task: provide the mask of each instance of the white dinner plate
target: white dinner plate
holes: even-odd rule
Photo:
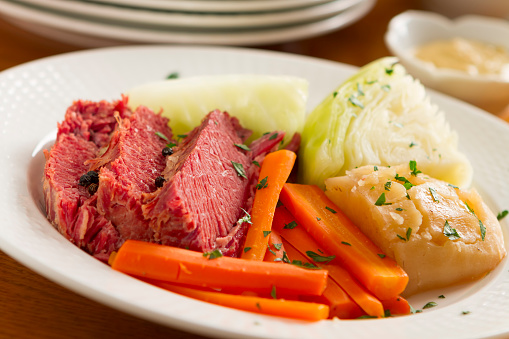
[[[177,46],[135,46],[93,50],[51,57],[19,66],[0,73],[0,176],[3,180],[0,198],[0,248],[18,261],[42,275],[84,296],[136,316],[179,329],[208,336],[238,338],[389,338],[393,339],[422,338],[481,338],[492,336],[508,337],[509,331],[509,262],[506,258],[495,270],[481,281],[417,295],[408,299],[417,310],[429,301],[435,301],[438,306],[413,315],[392,318],[311,322],[297,321],[234,310],[194,300],[156,288],[113,270],[71,244],[52,227],[45,217],[41,185],[44,158],[41,151],[51,141],[57,122],[63,119],[66,108],[76,99],[113,100],[132,87],[146,82],[163,79],[173,71],[183,76],[243,73],[301,76],[310,81],[309,111],[355,71],[353,67],[329,61],[294,55],[256,50],[223,47]],[[497,118],[462,102],[431,92],[432,100],[444,110],[451,125],[459,133],[461,149],[467,154],[474,167],[474,185],[495,213],[509,208],[509,126]],[[508,220],[501,221],[507,239]],[[446,298],[438,298],[442,293]]]
[[[158,11],[116,6],[107,6],[90,2],[47,0],[43,2],[39,0],[19,0],[16,2],[35,6],[34,8],[42,10],[58,11],[64,15],[77,16],[83,19],[96,20],[113,24],[143,27],[193,29],[209,30],[230,29],[256,29],[283,26],[311,22],[331,17],[343,11],[364,1],[365,0],[344,0],[318,4],[310,7],[281,11],[246,13],[212,13],[204,12],[200,13],[192,12]]]
[[[163,10],[176,10],[194,12],[226,12],[235,13],[256,12],[276,10],[283,10],[300,8],[333,1],[344,1],[342,0],[240,0],[168,0],[164,1],[160,0],[94,0],[94,2],[115,6],[120,6],[136,8]],[[89,2],[86,0],[80,0],[83,2]]]
[[[117,25],[110,22],[102,22],[90,20],[80,17],[72,17],[51,11],[45,11],[15,2],[0,0],[0,14],[13,24],[36,34],[75,45],[80,45],[88,47],[98,47],[130,43],[174,43],[220,45],[238,45],[242,46],[272,44],[307,38],[333,31],[352,23],[364,16],[375,4],[376,0],[365,0],[329,18],[314,22],[256,30],[241,30],[235,29],[220,31],[200,30],[170,29],[159,27],[132,27]]]

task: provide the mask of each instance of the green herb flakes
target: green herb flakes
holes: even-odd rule
[[[177,72],[174,72],[170,73],[169,76],[168,74],[166,78],[167,80],[174,79],[178,79],[179,77],[179,73]]]
[[[239,219],[237,222],[239,225],[243,223],[247,223],[252,224],[251,217],[249,213],[243,209],[241,208],[242,210],[245,214],[245,216]]]
[[[445,299],[445,296],[443,295],[439,295],[438,298],[443,299]]]
[[[503,211],[497,214],[497,218],[499,221],[506,217],[509,213],[509,211],[507,210],[503,210]]]
[[[170,141],[163,133],[159,132],[155,132],[155,136],[156,135],[162,139],[169,143]]]
[[[412,228],[408,227],[410,228],[407,228],[406,235],[406,239],[408,242],[412,233]]]
[[[359,96],[364,96],[364,92],[363,92],[360,84],[358,82],[357,84],[357,92]]]
[[[382,193],[379,197],[375,203],[376,206],[390,205],[393,203],[387,203],[386,200],[385,193]]]
[[[453,187],[451,188],[459,189],[459,187],[452,184],[448,184],[448,186]]]
[[[258,161],[253,160],[252,163],[253,164],[258,167],[261,167]]]
[[[380,254],[376,254],[381,258],[382,258],[382,259],[386,257],[386,255],[384,254],[378,253]]]
[[[374,171],[378,171],[378,166],[375,165],[374,167]]]
[[[176,136],[181,139],[188,137],[187,136],[189,135],[185,134],[180,134]]]
[[[263,236],[266,237],[269,235],[270,235],[271,231],[263,231]]]
[[[203,256],[208,258],[210,260],[222,257],[223,256],[221,252],[217,249],[210,252],[207,252],[203,253]]]
[[[296,227],[297,227],[297,225],[296,221],[293,221],[287,224],[285,224],[283,228],[286,229],[292,229]]]
[[[435,202],[439,202],[439,196],[434,188],[430,187],[429,186],[429,190],[433,199]]]
[[[259,302],[256,302],[256,307],[260,310],[261,310],[261,306]]]
[[[461,237],[456,230],[450,226],[447,220],[446,219],[443,231],[443,234],[451,240],[455,240],[460,238]]]
[[[281,250],[282,246],[282,243],[275,243],[273,244],[274,248],[278,251]]]
[[[417,144],[412,141],[409,145],[409,148],[411,148],[415,146],[417,146]]]
[[[411,175],[416,176],[418,175],[416,174],[423,173],[419,170],[417,170],[417,164],[415,160],[411,160],[409,163],[409,167],[412,172],[411,171]]]
[[[241,144],[233,144],[237,147],[241,149],[246,151],[250,151],[250,149],[247,145]]]
[[[276,287],[274,284],[271,291],[271,296],[273,299],[277,299]]]
[[[461,311],[463,312],[460,314],[465,315],[472,313],[469,311]]]
[[[428,309],[434,307],[438,305],[436,302],[431,301],[431,302],[426,303],[422,308],[424,309]]]
[[[404,237],[398,234],[396,236],[400,239],[404,241],[406,241],[408,240]]]
[[[331,212],[331,213],[336,214],[337,212],[333,209],[327,206],[325,208]]]
[[[275,133],[271,135],[268,139],[269,140],[273,140],[277,138],[278,137],[278,133]]]
[[[384,184],[384,188],[386,191],[390,191],[390,190],[392,183],[393,182],[389,181]]]
[[[391,90],[391,86],[387,84],[383,85],[380,87],[383,91],[388,92]]]
[[[395,210],[400,212],[406,210],[404,209],[399,207],[395,209]]]
[[[291,263],[291,264],[302,268],[311,269],[320,269],[319,267],[313,264],[308,262],[304,263],[300,260],[293,260]]]
[[[351,246],[351,244],[347,242],[343,241],[341,241],[341,244],[348,245],[346,246]]]
[[[267,176],[261,180],[260,181],[256,186],[256,187],[258,190],[268,187],[268,182],[267,184],[268,178],[268,176]]]
[[[483,241],[485,240],[486,230],[486,228],[480,219],[478,218],[480,230],[480,232],[482,240]]]
[[[326,263],[326,264],[333,260],[336,256],[335,255],[327,256],[323,256],[319,254],[312,251],[306,251],[306,255],[313,260],[313,261],[322,263]]]
[[[244,253],[247,253],[250,249],[251,251],[251,247],[246,247],[243,249]]]
[[[247,177],[246,173],[242,164],[232,161],[231,162],[232,164],[237,173],[237,175],[242,177],[246,179],[247,179]]]
[[[403,185],[407,190],[414,186],[406,177],[400,176],[397,174],[396,173],[395,180],[403,182]]]

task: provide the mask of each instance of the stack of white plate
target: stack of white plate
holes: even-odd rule
[[[96,47],[132,43],[175,43],[237,45],[245,46],[280,43],[319,35],[338,29],[354,22],[366,14],[373,6],[376,0],[0,0],[0,15],[12,23],[31,32],[65,42],[88,47]]]

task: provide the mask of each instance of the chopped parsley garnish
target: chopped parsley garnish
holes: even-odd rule
[[[381,259],[382,257],[382,259],[386,257],[386,255],[384,254],[379,254],[381,253],[377,254]]]
[[[396,236],[400,239],[404,241],[407,241],[404,237],[398,234]]]
[[[167,142],[170,143],[170,141],[163,133],[159,132],[155,132],[156,135]]]
[[[423,311],[421,310],[416,309],[410,305],[408,306],[410,306],[410,310],[412,314],[419,313],[420,313]]]
[[[267,184],[268,178],[268,176],[267,176],[261,180],[260,181],[256,186],[256,187],[258,190],[268,187],[268,182]]]
[[[266,237],[272,232],[270,231],[263,231],[263,236]]]
[[[364,108],[364,106],[355,96],[351,95],[348,99],[348,100],[351,104],[360,108]]]
[[[247,177],[246,173],[242,164],[232,161],[231,162],[236,171],[239,177],[240,176],[244,178],[247,179]]]
[[[404,177],[400,176],[397,174],[396,173],[395,180],[404,182],[403,183],[403,185],[407,190],[414,186],[409,180]]]
[[[336,214],[337,212],[333,209],[327,206],[325,208],[331,212],[331,213]]]
[[[374,167],[374,171],[378,171],[378,166],[375,165]]]
[[[392,183],[393,182],[389,181],[384,184],[384,189],[388,191],[390,191],[390,190]]]
[[[271,253],[275,256],[277,256],[277,253],[273,250],[271,248],[269,244],[268,243],[267,248],[269,251]]]
[[[166,79],[170,80],[171,79],[175,79],[179,78],[179,73],[177,72],[173,72],[169,74],[166,78]]]
[[[417,170],[417,164],[415,160],[411,160],[409,163],[409,167],[412,172],[411,171],[411,175],[416,176],[418,175],[416,174],[422,173],[421,171]]]
[[[319,221],[322,219],[320,217],[316,217],[316,220]]]
[[[209,260],[215,259],[223,256],[221,252],[217,249],[210,252],[207,252],[203,253],[204,258],[205,257],[208,257]]]
[[[452,184],[449,184],[447,185],[456,189],[459,189],[459,187]]]
[[[248,252],[250,249],[251,251],[251,247],[245,247],[243,251],[244,251],[244,253]]]
[[[376,80],[366,81],[366,84],[370,84],[368,85],[376,83],[378,80],[374,79]]]
[[[472,313],[469,311],[461,311],[463,312],[460,314],[465,315]]]
[[[293,221],[289,223],[284,225],[283,229],[292,229],[296,227],[297,227],[297,225],[296,221]]]
[[[404,211],[405,209],[399,207],[394,210],[398,211]]]
[[[409,145],[410,149],[411,148],[415,146],[417,146],[417,144],[412,141]]]
[[[258,161],[253,160],[252,162],[255,166],[260,167],[260,165]]]
[[[447,220],[446,220],[444,225],[443,234],[451,240],[455,240],[460,238],[461,237],[459,233],[455,229],[450,226]]]
[[[237,222],[239,225],[243,223],[247,223],[252,224],[251,217],[249,213],[248,212],[241,208],[244,211],[245,215],[244,217],[240,218]]]
[[[391,68],[385,68],[385,73],[389,75],[393,75],[391,74],[395,71]]]
[[[333,97],[334,99],[337,95],[339,93],[336,91],[334,92],[333,93]]]
[[[497,220],[499,220],[499,221],[506,217],[509,213],[509,211],[507,210],[503,210],[503,211],[497,214]]]
[[[341,245],[342,244],[346,245],[351,246],[351,244],[347,242],[343,241],[341,241]]]
[[[271,295],[273,299],[277,299],[276,288],[276,287],[274,284],[271,291]]]
[[[433,199],[435,202],[439,202],[439,196],[434,188],[430,187],[429,186],[429,190],[431,194]]]
[[[250,149],[247,145],[241,144],[233,144],[237,147],[241,149],[246,151],[250,151]]]
[[[319,254],[312,251],[306,251],[306,255],[314,261],[317,262],[324,263],[328,263],[333,260],[336,256],[335,255],[327,256],[323,256]]]
[[[485,240],[486,228],[480,219],[478,218],[480,229],[481,237],[483,241]]]
[[[281,250],[282,246],[282,243],[275,243],[273,244],[274,248],[278,251]]]
[[[426,309],[431,308],[436,306],[439,305],[435,302],[432,301],[427,303],[421,308]]]
[[[393,203],[386,203],[386,200],[385,193],[382,193],[379,197],[375,203],[376,206],[390,205]]]
[[[412,228],[409,227],[406,232],[406,240],[408,241],[410,237],[412,232]]]
[[[268,139],[269,140],[273,140],[277,138],[278,137],[278,133],[275,133],[271,135]]]
[[[261,310],[261,306],[259,302],[256,302],[256,307],[260,310]]]
[[[188,137],[187,136],[189,135],[185,134],[180,134],[176,136],[181,139]]]
[[[291,264],[302,268],[311,269],[320,269],[319,267],[311,263],[307,262],[304,263],[300,260],[293,260],[291,263]]]
[[[382,85],[381,88],[383,91],[388,92],[390,91],[391,87],[390,85],[386,84],[384,85]]]
[[[445,299],[445,296],[443,295],[439,295],[438,298],[443,299]]]

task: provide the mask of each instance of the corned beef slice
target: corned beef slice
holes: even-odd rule
[[[115,111],[122,117],[127,117],[132,113],[126,106],[126,99],[111,103],[104,101],[99,102],[79,101],[75,102],[66,112],[64,121],[58,127],[57,139],[50,152],[45,151],[46,160],[43,185],[47,216],[54,226],[68,239],[78,246],[103,259],[105,254],[111,252],[119,242],[118,234],[109,221],[97,213],[95,206],[95,198],[91,199],[90,195],[86,189],[78,185],[80,176],[87,172],[88,168],[85,164],[86,160],[97,156],[99,149],[107,143],[116,123],[114,116]]]
[[[153,233],[143,216],[141,208],[141,194],[156,191],[155,180],[164,171],[166,160],[161,153],[167,142],[155,133],[161,133],[171,140],[172,134],[168,124],[168,119],[154,113],[146,107],[140,106],[130,117],[120,121],[118,129],[114,132],[107,150],[101,157],[88,161],[91,171],[100,168],[99,175],[99,186],[96,194],[98,211],[114,224],[122,239],[132,239],[148,241],[153,240]]]
[[[164,175],[166,182],[162,188],[155,192],[144,196],[143,212],[155,232],[155,236],[162,244],[182,247],[204,252],[218,249],[226,255],[236,256],[240,245],[240,241],[248,224],[238,222],[246,213],[242,210],[251,211],[252,197],[258,180],[259,170],[257,166],[252,164],[254,159],[262,160],[264,154],[278,146],[285,133],[272,134],[252,143],[257,152],[243,150],[234,144],[242,144],[249,135],[239,124],[237,119],[231,117],[226,113],[216,110],[207,115],[200,126],[194,129],[184,140],[173,155],[168,158]],[[247,178],[240,176],[234,167],[233,162],[241,164],[246,173]]]

